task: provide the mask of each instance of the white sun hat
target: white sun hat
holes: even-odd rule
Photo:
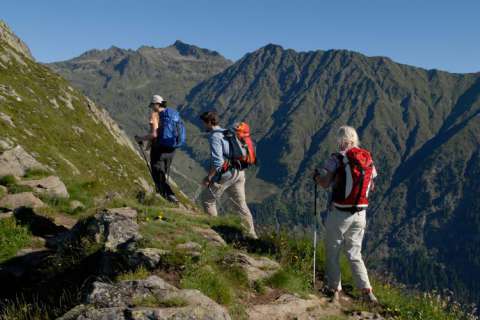
[[[152,99],[151,104],[156,104],[156,103],[160,104],[166,101],[159,95],[153,95]]]

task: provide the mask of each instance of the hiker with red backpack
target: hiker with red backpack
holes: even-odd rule
[[[148,141],[150,144],[150,172],[155,184],[157,192],[163,197],[170,202],[175,203],[179,202],[168,182],[168,177],[170,169],[176,150],[185,143],[186,137],[185,127],[178,112],[172,109],[167,107],[167,101],[158,95],[154,95],[150,104],[152,111],[150,117],[150,134],[141,137],[135,136],[136,141],[142,147],[143,141]]]
[[[209,111],[202,114],[199,118],[202,120],[206,130],[209,134],[209,141],[211,153],[211,163],[207,177],[203,180],[203,184],[206,188],[202,196],[202,202],[205,212],[212,216],[218,216],[216,201],[226,192],[230,197],[236,210],[247,225],[249,236],[255,239],[257,238],[254,226],[252,215],[246,203],[245,186],[246,179],[244,169],[256,162],[254,146],[250,136],[249,126],[245,123],[236,124],[232,129],[227,130],[220,127],[218,114],[214,111]]]
[[[368,194],[373,191],[374,185],[373,181],[377,174],[371,155],[367,150],[359,148],[359,140],[356,130],[349,126],[341,126],[337,133],[338,152],[333,154],[324,164],[322,169],[314,173],[314,179],[317,184],[326,189],[331,187],[332,191],[329,210],[325,223],[326,235],[325,240],[327,260],[326,269],[327,286],[332,296],[332,301],[338,302],[342,288],[340,266],[340,251],[343,246],[351,268],[353,277],[358,288],[362,291],[364,299],[370,302],[377,303],[377,299],[373,293],[366,268],[361,253],[362,243],[366,226],[366,210],[368,206]]]

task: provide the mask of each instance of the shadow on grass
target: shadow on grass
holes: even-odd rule
[[[31,208],[22,207],[14,210],[14,216],[16,220],[19,224],[27,227],[34,236],[44,237],[45,238],[50,237],[54,237],[69,230],[65,227],[56,225],[53,221],[45,217],[36,214]]]
[[[235,248],[240,249],[246,250],[248,252],[260,254],[275,254],[278,250],[274,242],[269,240],[261,239],[254,239],[250,237],[245,235],[242,230],[236,227],[228,225],[218,225],[212,227],[213,230],[220,234],[227,243],[232,244]]]

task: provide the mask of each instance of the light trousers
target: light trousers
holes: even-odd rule
[[[253,238],[257,238],[251,213],[246,202],[245,185],[246,180],[244,171],[234,170],[232,175],[226,179],[222,179],[217,183],[212,183],[212,185],[203,192],[202,201],[203,206],[206,213],[212,216],[218,216],[217,205],[217,201],[221,198],[224,193],[226,193],[233,204],[235,211],[239,213],[246,226],[249,233]]]
[[[326,236],[325,240],[327,260],[326,271],[327,284],[329,288],[337,290],[342,290],[341,280],[340,259],[340,253],[343,246],[346,255],[351,267],[353,278],[358,289],[370,289],[371,287],[367,271],[361,253],[362,245],[366,224],[366,210],[353,214],[349,212],[344,212],[333,208],[328,214],[325,225],[326,229]]]

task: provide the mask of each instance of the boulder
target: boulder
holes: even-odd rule
[[[268,258],[264,257],[255,258],[241,252],[236,252],[225,257],[225,261],[223,261],[229,265],[240,266],[245,272],[248,278],[249,282],[253,283],[253,282],[267,278],[271,276],[280,269],[280,265],[276,262]]]
[[[229,320],[230,317],[225,308],[221,306],[197,290],[180,290],[156,276],[151,276],[144,280],[123,281],[116,284],[97,282],[93,283],[93,289],[86,299],[85,304],[75,307],[58,320],[103,319],[181,319]]]
[[[1,119],[7,123],[9,125],[14,128],[16,127],[13,121],[10,116],[9,116],[4,113],[0,112],[0,119]]]
[[[103,244],[106,251],[117,252],[123,250],[130,244],[134,244],[142,238],[139,231],[139,227],[136,221],[137,213],[134,209],[126,207],[125,208],[105,209],[98,213],[92,217],[78,223],[73,228],[70,237],[77,238],[88,237],[96,243]]]
[[[24,193],[13,194],[9,194],[0,199],[0,207],[4,208],[13,209],[24,207],[36,208],[45,206],[46,205],[31,192],[22,192]]]
[[[187,243],[178,244],[176,247],[177,250],[184,252],[184,253],[194,257],[199,257],[201,254],[202,246],[199,244],[195,242],[185,242]]]
[[[77,200],[72,200],[74,201],[70,201],[69,206],[69,208],[73,211],[77,210],[81,210],[85,209],[85,205],[81,202]]]
[[[68,198],[69,194],[65,185],[60,179],[59,177],[55,176],[51,176],[36,180],[31,180],[19,181],[17,184],[32,187],[33,191],[42,194],[63,198]]]
[[[209,228],[193,227],[193,231],[200,234],[201,235],[211,244],[217,246],[226,246],[226,242],[225,241],[217,232],[212,229]]]
[[[308,296],[306,299],[301,298],[295,295],[285,294],[270,304],[258,305],[254,305],[247,309],[248,319],[253,320],[263,320],[267,319],[286,320],[294,319],[301,320],[320,319],[332,317],[344,318],[345,314],[338,307],[328,303],[326,298],[321,299],[313,295]]]
[[[37,161],[20,146],[16,146],[15,148],[5,151],[0,154],[0,176],[10,175],[19,176],[23,176],[28,169],[36,169],[47,170],[48,168]]]
[[[5,150],[12,149],[15,145],[14,143],[11,139],[7,138],[3,138],[1,139],[0,140],[0,150]]]
[[[150,269],[156,268],[159,264],[162,258],[170,253],[169,251],[155,248],[145,248],[143,249],[139,249],[129,256],[129,262],[131,267],[135,268],[140,266],[144,266]]]
[[[355,311],[357,312],[353,312],[349,317],[349,319],[354,320],[384,320],[385,318],[381,316],[381,315],[377,313],[373,313],[362,311]]]
[[[6,211],[4,212],[0,211],[0,220],[3,219],[7,219],[13,217],[13,211]]]

